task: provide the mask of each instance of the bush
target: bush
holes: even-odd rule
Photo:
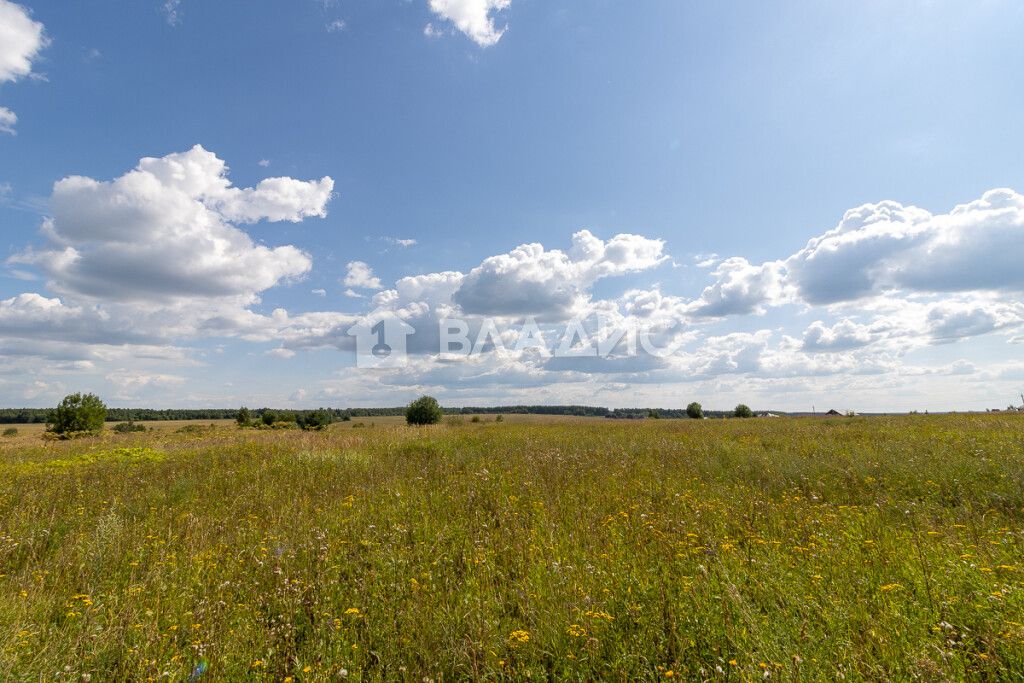
[[[11,427],[4,429],[3,434],[4,437],[13,437],[18,435],[18,428]]]
[[[48,431],[58,435],[94,434],[102,431],[107,412],[107,407],[98,396],[90,393],[86,394],[76,393],[65,397],[55,411],[51,413],[48,425]]]
[[[406,411],[406,419],[408,424],[413,425],[425,425],[439,423],[442,417],[442,411],[437,401],[432,397],[428,396],[424,396],[410,403]]]
[[[753,417],[753,413],[751,409],[744,404],[738,404],[735,409],[733,413],[734,417],[741,418],[749,418]]]
[[[478,415],[474,415],[471,419],[470,421],[473,423],[480,423],[482,418]]]
[[[308,431],[318,431],[324,429],[334,421],[334,417],[332,413],[325,409],[321,408],[299,416],[298,423],[301,428]]]
[[[130,420],[126,422],[119,423],[113,427],[113,432],[120,434],[138,432],[146,432],[146,427],[140,424],[137,424]]]
[[[503,422],[504,420],[504,416],[499,414],[495,419],[495,422]]]
[[[236,421],[239,427],[248,427],[252,425],[252,415],[250,410],[243,406],[239,410],[236,416]]]
[[[700,419],[704,416],[701,404],[697,402],[691,402],[686,408],[686,413],[689,418],[694,419]]]

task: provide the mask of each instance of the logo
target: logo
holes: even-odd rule
[[[382,369],[404,367],[408,364],[407,347],[407,337],[414,333],[415,329],[391,311],[379,308],[361,319],[347,330],[347,334],[356,338],[356,364],[357,368]]]

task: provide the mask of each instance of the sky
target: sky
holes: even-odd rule
[[[858,3],[503,0],[162,0],[67,2],[63,0],[0,1],[0,406],[46,407],[72,391],[93,391],[115,406],[393,406],[430,393],[446,405],[576,404],[676,408],[697,400],[707,408],[886,411],[1001,409],[1024,398],[1024,86],[1024,5],[1013,1],[866,0]],[[392,315],[414,329],[401,365],[363,368],[353,326],[372,314]],[[669,353],[632,353],[624,342],[599,355],[557,353],[562,339],[575,328],[565,348],[597,347],[606,325],[647,335]],[[437,346],[446,319],[464,320],[475,353],[463,356]],[[521,345],[528,322],[536,325],[544,344]]]

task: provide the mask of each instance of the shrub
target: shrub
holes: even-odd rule
[[[212,431],[216,429],[216,425],[213,424],[207,425],[192,424],[183,426],[177,429],[174,433],[183,434],[204,434]]]
[[[248,427],[252,425],[252,416],[251,412],[247,407],[243,406],[239,410],[236,416],[236,421],[239,427]]]
[[[704,416],[701,404],[697,402],[691,402],[686,408],[686,413],[689,418],[696,419],[700,419]]]
[[[18,428],[11,427],[4,429],[3,434],[4,437],[12,437],[18,435]]]
[[[119,423],[113,427],[113,432],[120,434],[138,432],[146,432],[146,427],[140,424],[137,424],[130,420],[126,422]]]
[[[480,423],[481,421],[481,417],[477,415],[475,415],[469,420],[473,423]]]
[[[442,411],[437,401],[432,397],[428,396],[424,396],[410,403],[406,411],[406,419],[408,424],[413,425],[425,425],[439,423],[442,417]]]
[[[314,430],[318,431],[324,429],[334,421],[334,417],[332,413],[325,409],[321,408],[299,416],[298,423],[301,428],[308,431]]]
[[[744,404],[738,404],[735,409],[733,413],[734,417],[741,418],[749,418],[753,417],[753,413],[751,409]]]
[[[495,419],[495,422],[503,422],[504,420],[504,416],[499,414]]]
[[[98,396],[90,393],[86,394],[77,393],[66,396],[49,418],[48,431],[60,435],[94,434],[102,431],[107,412],[107,407]]]

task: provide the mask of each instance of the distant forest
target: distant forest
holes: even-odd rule
[[[501,407],[479,407],[443,408],[446,415],[475,414],[524,414],[602,417],[613,419],[676,418],[686,417],[685,409],[613,409],[589,406],[505,406]],[[189,409],[109,408],[106,418],[107,422],[189,420],[214,420],[235,419],[239,409]],[[20,424],[45,423],[53,409],[28,408],[12,409],[0,409],[0,424]],[[405,406],[388,408],[364,408],[328,409],[337,419],[405,415]],[[263,408],[250,411],[255,416],[260,416],[265,411],[301,415],[311,411]],[[705,417],[714,418],[730,416],[732,411],[705,411]]]

